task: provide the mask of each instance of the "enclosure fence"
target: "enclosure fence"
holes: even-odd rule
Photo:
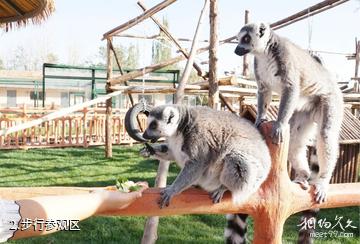
[[[77,112],[66,115],[56,119],[44,122],[38,125],[5,135],[0,136],[0,149],[38,148],[47,147],[83,147],[104,145],[105,141],[105,109],[101,108],[85,108]],[[112,144],[131,144],[135,141],[125,132],[124,121],[125,114],[119,110],[114,110],[112,118]],[[10,128],[20,124],[34,120],[43,117],[39,114],[30,115],[21,113],[23,114],[9,114],[0,117],[0,130]],[[138,116],[144,129],[146,116]]]

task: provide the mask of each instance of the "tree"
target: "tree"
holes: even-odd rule
[[[25,50],[25,48],[21,46],[17,46],[17,48],[15,49],[13,58],[10,59],[9,62],[10,69],[19,70],[29,70],[30,68],[29,61],[29,57]]]
[[[51,53],[51,52],[47,54],[45,58],[44,62],[49,63],[57,63],[59,60],[58,56],[54,53]]]
[[[136,68],[139,64],[139,50],[138,46],[132,45],[126,47],[120,44],[114,46],[115,51],[119,60],[121,66],[125,69],[132,69]],[[97,66],[104,67],[106,66],[107,58],[107,50],[105,46],[101,46],[98,48],[98,52],[95,59],[91,59],[84,62],[85,66]],[[113,63],[115,68],[117,68],[115,57],[113,57]]]
[[[160,32],[160,40],[155,40],[153,41],[152,50],[152,63],[158,63],[165,60],[170,59],[172,55],[171,45],[170,41],[167,39],[166,35],[162,32]],[[168,18],[163,17],[162,23],[168,30],[169,28],[169,23],[167,19]],[[168,68],[170,67],[165,67]]]
[[[2,59],[0,57],[0,70],[5,69],[4,63]]]
[[[137,45],[130,45],[127,50],[127,57],[125,62],[124,63],[124,67],[130,69],[134,69],[138,67],[139,65],[139,49]]]

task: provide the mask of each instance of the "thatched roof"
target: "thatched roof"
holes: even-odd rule
[[[360,120],[359,120],[351,113],[350,109],[346,108],[344,110],[344,116],[340,134],[340,140],[339,140],[341,144],[359,144],[360,142]],[[243,111],[242,116],[254,122],[257,114],[257,107],[254,105],[246,105],[244,108],[244,113]],[[270,120],[276,120],[278,112],[278,106],[275,106],[271,105],[267,111],[267,118]]]
[[[29,23],[39,24],[51,14],[54,10],[54,4],[53,0],[0,0],[0,27],[5,28],[7,32],[11,28],[17,27],[24,26]]]

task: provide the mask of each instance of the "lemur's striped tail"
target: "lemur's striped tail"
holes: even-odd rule
[[[313,233],[315,232],[315,228],[308,228],[308,226],[305,227],[307,228],[302,228],[303,226],[305,223],[306,222],[310,221],[314,223],[316,222],[317,213],[319,212],[319,209],[310,209],[312,210],[307,210],[302,212],[301,221],[300,219],[300,224],[302,227],[300,227],[298,238],[298,244],[311,244],[313,243],[313,239],[312,234]]]
[[[227,244],[242,244],[246,243],[246,239],[247,225],[246,220],[248,216],[247,214],[228,214],[226,215],[227,221],[227,225],[225,228],[224,237],[225,235],[225,240]]]

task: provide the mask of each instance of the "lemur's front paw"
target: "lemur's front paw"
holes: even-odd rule
[[[175,195],[175,193],[170,185],[169,187],[167,187],[160,192],[160,198],[158,203],[159,203],[160,208],[167,207],[169,206],[171,198]]]
[[[262,123],[267,121],[267,119],[259,119],[257,118],[255,122],[255,127],[257,127],[258,128]]]
[[[310,184],[314,186],[314,190],[315,198],[316,203],[321,203],[326,201],[328,188],[328,184],[321,180],[317,179],[310,181]]]
[[[298,184],[300,185],[302,189],[306,190],[309,189],[309,183],[308,181],[310,176],[309,172],[308,172],[304,170],[299,171],[301,172],[296,172],[295,178],[294,178],[293,182]]]
[[[280,123],[276,122],[274,123],[273,124],[271,135],[273,145],[274,144],[281,144],[279,143],[283,142],[283,137],[282,135],[283,127]]]
[[[220,187],[214,191],[210,192],[210,196],[214,204],[215,203],[220,203],[222,199],[224,194],[227,190],[225,187]]]
[[[145,147],[141,149],[140,150],[139,152],[140,156],[147,158],[148,158],[156,153],[154,148],[147,143],[145,143]]]

